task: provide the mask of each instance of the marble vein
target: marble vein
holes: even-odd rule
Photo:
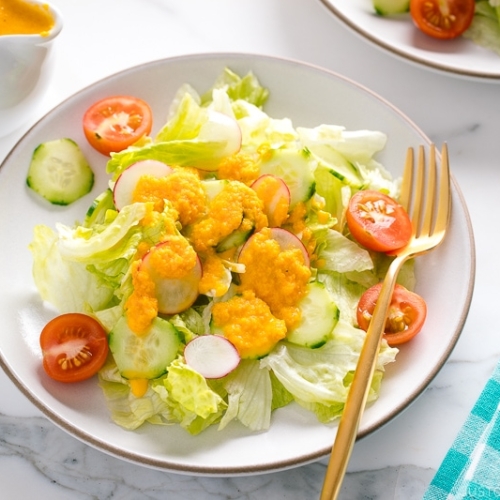
[[[193,477],[145,468],[109,456],[78,441],[42,417],[29,417],[21,418],[0,414],[0,480],[12,470],[20,467],[19,462],[37,473],[38,479],[48,486],[56,485],[61,498],[105,500],[109,499],[158,500],[166,498],[170,500],[213,500],[217,499],[240,500],[259,500],[263,498],[299,500],[318,497],[326,467],[326,459],[296,469],[261,475],[241,477]],[[350,473],[346,476],[342,493],[346,499],[398,499],[411,498],[406,493],[423,492],[432,477],[433,470],[410,466],[399,466]]]

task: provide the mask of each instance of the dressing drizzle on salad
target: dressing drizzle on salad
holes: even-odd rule
[[[99,381],[115,423],[132,430],[147,422],[154,424],[177,423],[194,435],[215,424],[221,430],[235,420],[253,431],[266,430],[271,424],[273,411],[294,402],[311,411],[321,422],[329,422],[340,416],[365,333],[356,323],[356,304],[363,293],[381,279],[390,257],[368,251],[352,238],[343,218],[350,197],[361,189],[379,190],[397,198],[398,185],[374,156],[385,147],[386,135],[370,130],[348,131],[337,125],[320,125],[314,128],[294,127],[290,118],[277,119],[267,115],[262,107],[269,93],[252,73],[241,77],[227,68],[209,91],[201,96],[188,85],[181,87],[169,113],[170,119],[155,136],[146,137],[123,151],[112,153],[107,164],[110,188],[96,199],[82,224],[55,227],[37,226],[30,248],[34,257],[33,277],[42,298],[62,312],[80,312],[96,318],[108,333],[111,355],[99,372]],[[196,364],[190,364],[189,353],[201,347],[185,348],[200,337],[222,337],[234,346],[239,363],[226,343],[208,342],[207,356],[231,352],[231,362],[222,357],[210,363],[219,365],[216,378],[206,378],[198,367],[204,356],[196,353]],[[395,361],[397,350],[383,341],[369,401],[377,399],[385,364]],[[409,289],[415,284],[411,261],[401,272],[401,279]]]

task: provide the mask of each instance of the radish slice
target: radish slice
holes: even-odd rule
[[[186,364],[206,378],[209,379],[216,379],[224,377],[235,369],[239,364],[240,360],[240,356],[235,346],[227,338],[217,335],[202,335],[191,340],[185,347],[184,354]]]
[[[276,227],[281,225],[286,219],[290,206],[290,191],[284,180],[271,174],[264,174],[252,183],[251,187],[257,194],[264,204],[264,212],[268,218],[269,227]]]
[[[310,260],[308,252],[306,248],[300,239],[295,235],[289,231],[282,228],[271,228],[271,234],[273,238],[279,243],[281,248],[283,251],[295,248],[299,249],[302,253],[304,260],[305,265],[310,266]]]
[[[158,275],[154,268],[150,263],[150,251],[142,259],[141,267],[144,265],[155,284],[156,297],[158,302],[158,311],[163,314],[175,314],[187,310],[195,301],[199,294],[198,289],[200,280],[202,276],[202,263],[197,255],[196,264],[190,272],[181,278],[164,278]],[[161,242],[159,245],[165,244]]]
[[[174,170],[171,167],[157,160],[142,160],[128,167],[117,179],[113,189],[113,196],[115,207],[119,210],[133,202],[133,193],[140,178],[145,175],[159,178],[167,176]]]
[[[198,139],[202,141],[226,141],[226,145],[219,155],[222,157],[230,156],[240,151],[242,140],[242,134],[238,122],[233,118],[225,114],[213,110],[209,110],[208,115],[209,118],[207,122],[203,124],[198,135]]]
[[[309,267],[310,265],[310,258],[306,248],[299,238],[289,231],[282,228],[270,228],[271,236],[274,240],[278,242],[282,251],[290,250],[295,248],[300,250],[303,256],[304,260],[304,264]],[[243,246],[240,251],[239,256],[241,257],[252,240],[258,233],[253,234]]]

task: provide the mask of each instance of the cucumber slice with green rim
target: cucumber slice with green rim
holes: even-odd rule
[[[216,247],[216,252],[221,253],[240,246],[250,237],[254,230],[254,228],[247,230],[237,229],[220,241]],[[231,183],[225,179],[213,179],[202,182],[209,201],[211,201],[225,189]]]
[[[250,228],[252,229],[246,230],[238,229],[234,231],[218,243],[216,247],[216,253],[222,253],[231,249],[236,248],[244,244],[249,238],[252,234],[255,228]]]
[[[102,223],[105,221],[106,213],[108,209],[114,210],[115,208],[113,200],[113,193],[111,189],[107,189],[97,197],[87,211],[84,221],[84,227],[90,227],[94,224]]]
[[[26,182],[30,188],[55,205],[67,205],[82,197],[90,192],[94,183],[94,174],[80,148],[72,139],[64,138],[42,143],[34,150],[29,168]]]
[[[325,210],[338,217],[342,212],[343,208],[342,203],[341,190],[343,185],[342,181],[327,168],[319,167],[315,170],[316,188],[318,194],[325,199]]]
[[[295,328],[287,333],[287,340],[292,343],[312,348],[317,348],[323,345],[330,338],[331,334],[339,319],[339,310],[326,289],[322,283],[318,282],[311,282],[308,286],[308,291],[304,298],[300,301],[299,305],[302,316],[301,323]]]
[[[173,325],[166,320],[156,317],[146,333],[138,335],[129,328],[126,317],[122,316],[109,334],[109,346],[121,375],[127,379],[152,379],[157,378],[166,373],[168,365],[177,357],[181,344],[181,335]]]
[[[382,15],[386,15],[399,14],[404,13],[409,11],[410,0],[373,0],[373,6],[377,14]]]
[[[263,161],[260,166],[260,175],[271,174],[283,179],[290,192],[290,206],[293,208],[297,203],[309,200],[313,195],[315,191],[315,182],[313,174],[314,161],[309,151],[305,149],[285,149],[272,151],[270,158]]]

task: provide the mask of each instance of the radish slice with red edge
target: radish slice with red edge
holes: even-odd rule
[[[174,170],[165,163],[155,160],[142,160],[130,166],[120,174],[113,188],[113,198],[116,209],[120,210],[125,206],[133,203],[133,194],[138,182],[141,177],[146,175],[158,178],[167,176]]]
[[[310,265],[310,258],[306,248],[299,238],[288,230],[281,228],[269,228],[271,233],[271,238],[278,242],[281,251],[284,251],[292,249],[296,249],[300,250],[303,256],[305,265],[309,267]],[[251,243],[253,238],[260,233],[254,233],[242,247],[239,253],[239,260]]]
[[[300,250],[304,258],[305,265],[310,266],[310,258],[307,250],[305,246],[299,238],[295,235],[289,231],[282,228],[271,228],[271,234],[273,239],[275,239],[279,243],[281,250],[285,251],[291,249],[295,248]]]
[[[257,194],[264,204],[264,212],[268,218],[268,222],[270,227],[280,226],[286,218],[290,205],[291,198],[289,189],[284,180],[271,174],[264,174],[258,178],[252,183],[251,187]],[[279,213],[278,208],[280,202],[285,204],[286,209],[284,213]]]
[[[227,339],[219,335],[202,335],[191,340],[186,346],[184,352],[185,361],[187,365],[207,379],[218,379],[227,375],[237,368],[241,358],[235,346]]]
[[[158,303],[158,311],[163,314],[176,314],[186,310],[195,302],[199,294],[198,288],[200,280],[202,276],[202,265],[198,255],[196,258],[196,264],[186,275],[181,278],[164,278],[158,275],[154,268],[150,263],[150,251],[142,259],[141,267],[145,266],[155,285],[156,296]],[[161,243],[157,245],[158,247],[167,243]]]
[[[209,119],[201,128],[198,138],[201,140],[213,140],[226,141],[226,145],[221,155],[223,157],[232,155],[236,153],[240,150],[242,142],[242,132],[236,119],[220,112],[209,110]]]

